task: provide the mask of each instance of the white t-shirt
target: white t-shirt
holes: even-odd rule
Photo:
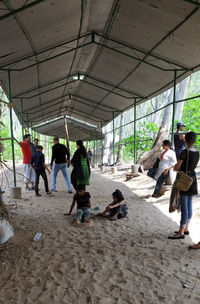
[[[177,162],[176,155],[174,151],[170,149],[164,154],[164,156],[162,160],[160,160],[158,170],[154,178],[157,180],[167,167],[174,166]],[[171,168],[170,171],[170,177],[172,181],[174,178],[173,174],[174,176],[173,168]]]

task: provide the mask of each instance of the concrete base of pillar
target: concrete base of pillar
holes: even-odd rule
[[[138,165],[136,164],[132,165],[131,166],[131,172],[134,173],[138,173]]]
[[[11,187],[11,194],[10,192],[11,199],[21,199],[21,188],[19,187]]]
[[[112,167],[111,169],[111,173],[114,174],[118,173],[117,172],[117,167]]]

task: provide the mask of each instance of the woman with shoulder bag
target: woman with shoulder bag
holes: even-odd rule
[[[170,239],[184,239],[185,235],[189,235],[189,224],[192,217],[192,196],[196,195],[198,194],[197,185],[197,181],[196,176],[195,169],[197,166],[199,159],[199,153],[193,146],[196,140],[196,134],[193,132],[188,132],[185,136],[186,149],[183,150],[179,158],[178,163],[174,166],[174,170],[178,171],[179,170],[185,172],[193,178],[193,181],[190,187],[187,191],[180,191],[181,209],[181,218],[179,231],[175,232],[175,234],[171,236],[167,237]]]

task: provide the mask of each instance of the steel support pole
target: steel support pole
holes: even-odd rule
[[[66,141],[67,147],[70,153],[69,135],[68,130],[67,119],[65,115],[64,117],[64,121],[65,131]]]
[[[94,164],[96,164],[96,141],[94,137],[94,159],[93,157],[94,161]]]
[[[24,132],[23,117],[23,99],[21,99],[20,106],[20,110],[21,114],[20,112],[21,116],[20,114],[21,118],[21,122],[22,136],[22,141],[24,136]]]
[[[31,125],[31,138],[33,142],[33,133],[32,126],[32,122],[30,123]]]
[[[134,162],[136,165],[136,97],[134,100]]]
[[[16,176],[15,161],[14,144],[13,127],[12,109],[12,101],[11,84],[11,77],[10,73],[11,73],[8,69],[8,95],[9,103],[10,119],[10,124],[11,140],[12,154],[13,170],[14,186],[15,188],[16,186]]]
[[[114,113],[116,112],[112,112],[113,118],[113,166],[115,162],[115,154],[114,156],[115,150],[115,145],[114,147],[115,143],[115,137],[114,126],[115,128],[114,121]]]
[[[103,166],[103,154],[104,150],[103,145],[103,137],[102,135],[101,144],[101,163]],[[102,125],[103,123],[101,121],[101,133],[103,136]]]
[[[29,133],[29,122],[28,113],[27,116],[27,133]]]
[[[176,85],[177,71],[174,71],[174,80],[173,95],[173,105],[172,120],[172,129],[171,136],[171,140],[173,143],[174,131],[174,124],[175,114],[176,98]]]

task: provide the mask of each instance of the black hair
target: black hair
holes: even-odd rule
[[[188,132],[185,134],[185,140],[191,147],[196,141],[196,133],[192,131]]]
[[[57,136],[53,138],[53,141],[59,141],[59,138]]]
[[[112,196],[118,199],[116,200],[119,202],[120,202],[124,200],[124,197],[121,191],[117,189],[116,188],[115,192],[112,193]]]
[[[24,138],[24,140],[32,135],[28,134],[25,134],[23,138]]]
[[[83,157],[86,158],[87,156],[87,152],[83,144],[83,141],[81,140],[77,140],[76,142],[76,146],[77,144],[80,148],[80,151]]]
[[[163,143],[163,145],[169,146],[170,149],[172,145],[170,141],[168,140],[164,140]]]
[[[86,186],[83,184],[79,184],[77,187],[77,191],[85,190],[84,191],[86,190]]]
[[[34,141],[39,141],[39,139],[37,138],[35,138]]]
[[[43,146],[39,145],[37,146],[37,150],[43,150]]]

